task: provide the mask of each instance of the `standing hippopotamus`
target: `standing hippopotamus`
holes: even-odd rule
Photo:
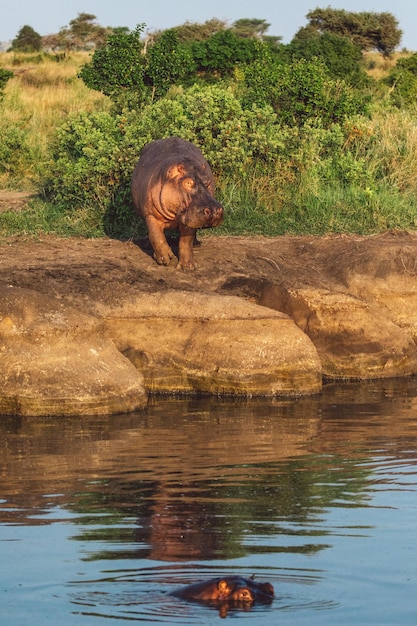
[[[246,579],[239,576],[229,576],[222,578],[217,578],[202,582],[189,585],[176,591],[172,592],[172,595],[188,600],[218,604],[223,604],[227,603],[233,605],[245,604],[250,605],[256,602],[267,604],[271,603],[274,597],[274,590],[272,585],[268,582],[260,583],[256,582],[252,579]]]
[[[210,167],[199,149],[191,143],[175,137],[150,142],[143,149],[131,181],[131,192],[135,210],[146,222],[149,239],[154,251],[154,257],[159,264],[168,265],[178,261],[168,244],[164,233],[165,229],[179,228],[179,259],[177,267],[181,267],[185,270],[194,270],[193,245],[197,229],[214,227],[220,224],[223,218],[223,209],[214,197],[214,182]]]

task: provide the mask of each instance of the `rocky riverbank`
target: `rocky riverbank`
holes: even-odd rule
[[[194,254],[199,268],[192,274],[156,265],[146,242],[122,242],[106,239],[87,240],[46,237],[37,240],[21,238],[3,239],[0,243],[0,412],[20,415],[67,415],[111,413],[135,410],[145,406],[148,393],[196,393],[276,396],[318,394],[324,377],[336,380],[409,376],[417,372],[417,234],[392,232],[370,237],[348,236],[310,237],[204,237]]]

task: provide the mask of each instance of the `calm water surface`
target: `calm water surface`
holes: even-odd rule
[[[216,399],[153,399],[145,412],[111,417],[66,419],[0,418],[0,625],[16,626],[73,625],[87,626],[138,621],[144,624],[215,624],[221,619],[217,608],[184,602],[168,594],[181,584],[234,573],[272,582],[277,596],[271,606],[255,606],[249,610],[230,610],[225,617],[253,625],[416,625],[417,615],[417,379],[373,383],[328,386],[319,397],[280,401],[224,401]]]

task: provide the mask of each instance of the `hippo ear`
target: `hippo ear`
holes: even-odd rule
[[[223,594],[229,593],[230,591],[227,581],[226,581],[222,579],[222,580],[219,581],[217,586],[220,593],[221,592]]]
[[[183,164],[181,163],[177,163],[179,164],[175,164],[168,168],[166,175],[167,175],[167,178],[174,179],[179,177],[183,177],[185,174],[185,169]]]

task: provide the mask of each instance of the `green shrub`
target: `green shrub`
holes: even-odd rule
[[[342,79],[352,86],[364,86],[370,81],[362,68],[362,52],[360,48],[352,43],[348,38],[336,34],[325,32],[322,34],[305,28],[300,30],[291,42],[286,48],[287,54],[293,59],[304,59],[307,61],[313,61],[318,58],[324,63],[332,77]]]
[[[415,104],[417,97],[417,52],[410,56],[410,57],[399,59],[396,65],[389,74],[386,81],[390,88],[390,99],[394,105],[400,108],[409,106]]]
[[[0,128],[0,172],[10,174],[14,176],[19,176],[22,162],[28,160],[28,148],[27,148],[25,132],[17,126],[4,126]]]
[[[105,45],[95,51],[91,61],[82,68],[79,75],[88,87],[99,91],[108,96],[120,106],[136,106],[146,100],[147,92],[144,82],[145,59],[142,53],[143,46],[139,38],[145,25],[139,25],[136,29],[129,33],[120,32],[110,35]]]
[[[68,208],[78,208],[82,206],[100,207],[109,232],[118,234],[111,224],[112,220],[126,228],[132,215],[129,186],[130,178],[142,148],[145,144],[155,139],[176,135],[193,142],[200,147],[217,175],[231,175],[243,178],[254,165],[265,174],[275,170],[277,161],[284,148],[280,130],[276,123],[276,117],[270,107],[243,110],[239,101],[230,89],[211,86],[178,91],[144,108],[139,112],[133,111],[117,115],[107,113],[83,114],[69,120],[60,129],[50,164],[50,173],[44,185],[48,196]]]
[[[2,93],[9,79],[13,77],[13,72],[9,71],[11,70],[6,70],[0,67],[0,97],[1,99]]]
[[[318,126],[327,127],[335,123],[342,123],[349,116],[366,113],[367,109],[367,99],[341,80],[333,80],[323,62],[317,59],[309,61],[303,59],[297,60],[290,64],[277,63],[267,56],[244,68],[245,90],[243,94],[243,99],[247,106],[254,104],[261,106],[268,104],[272,106],[280,121],[291,126],[299,126],[307,123],[314,123]]]

